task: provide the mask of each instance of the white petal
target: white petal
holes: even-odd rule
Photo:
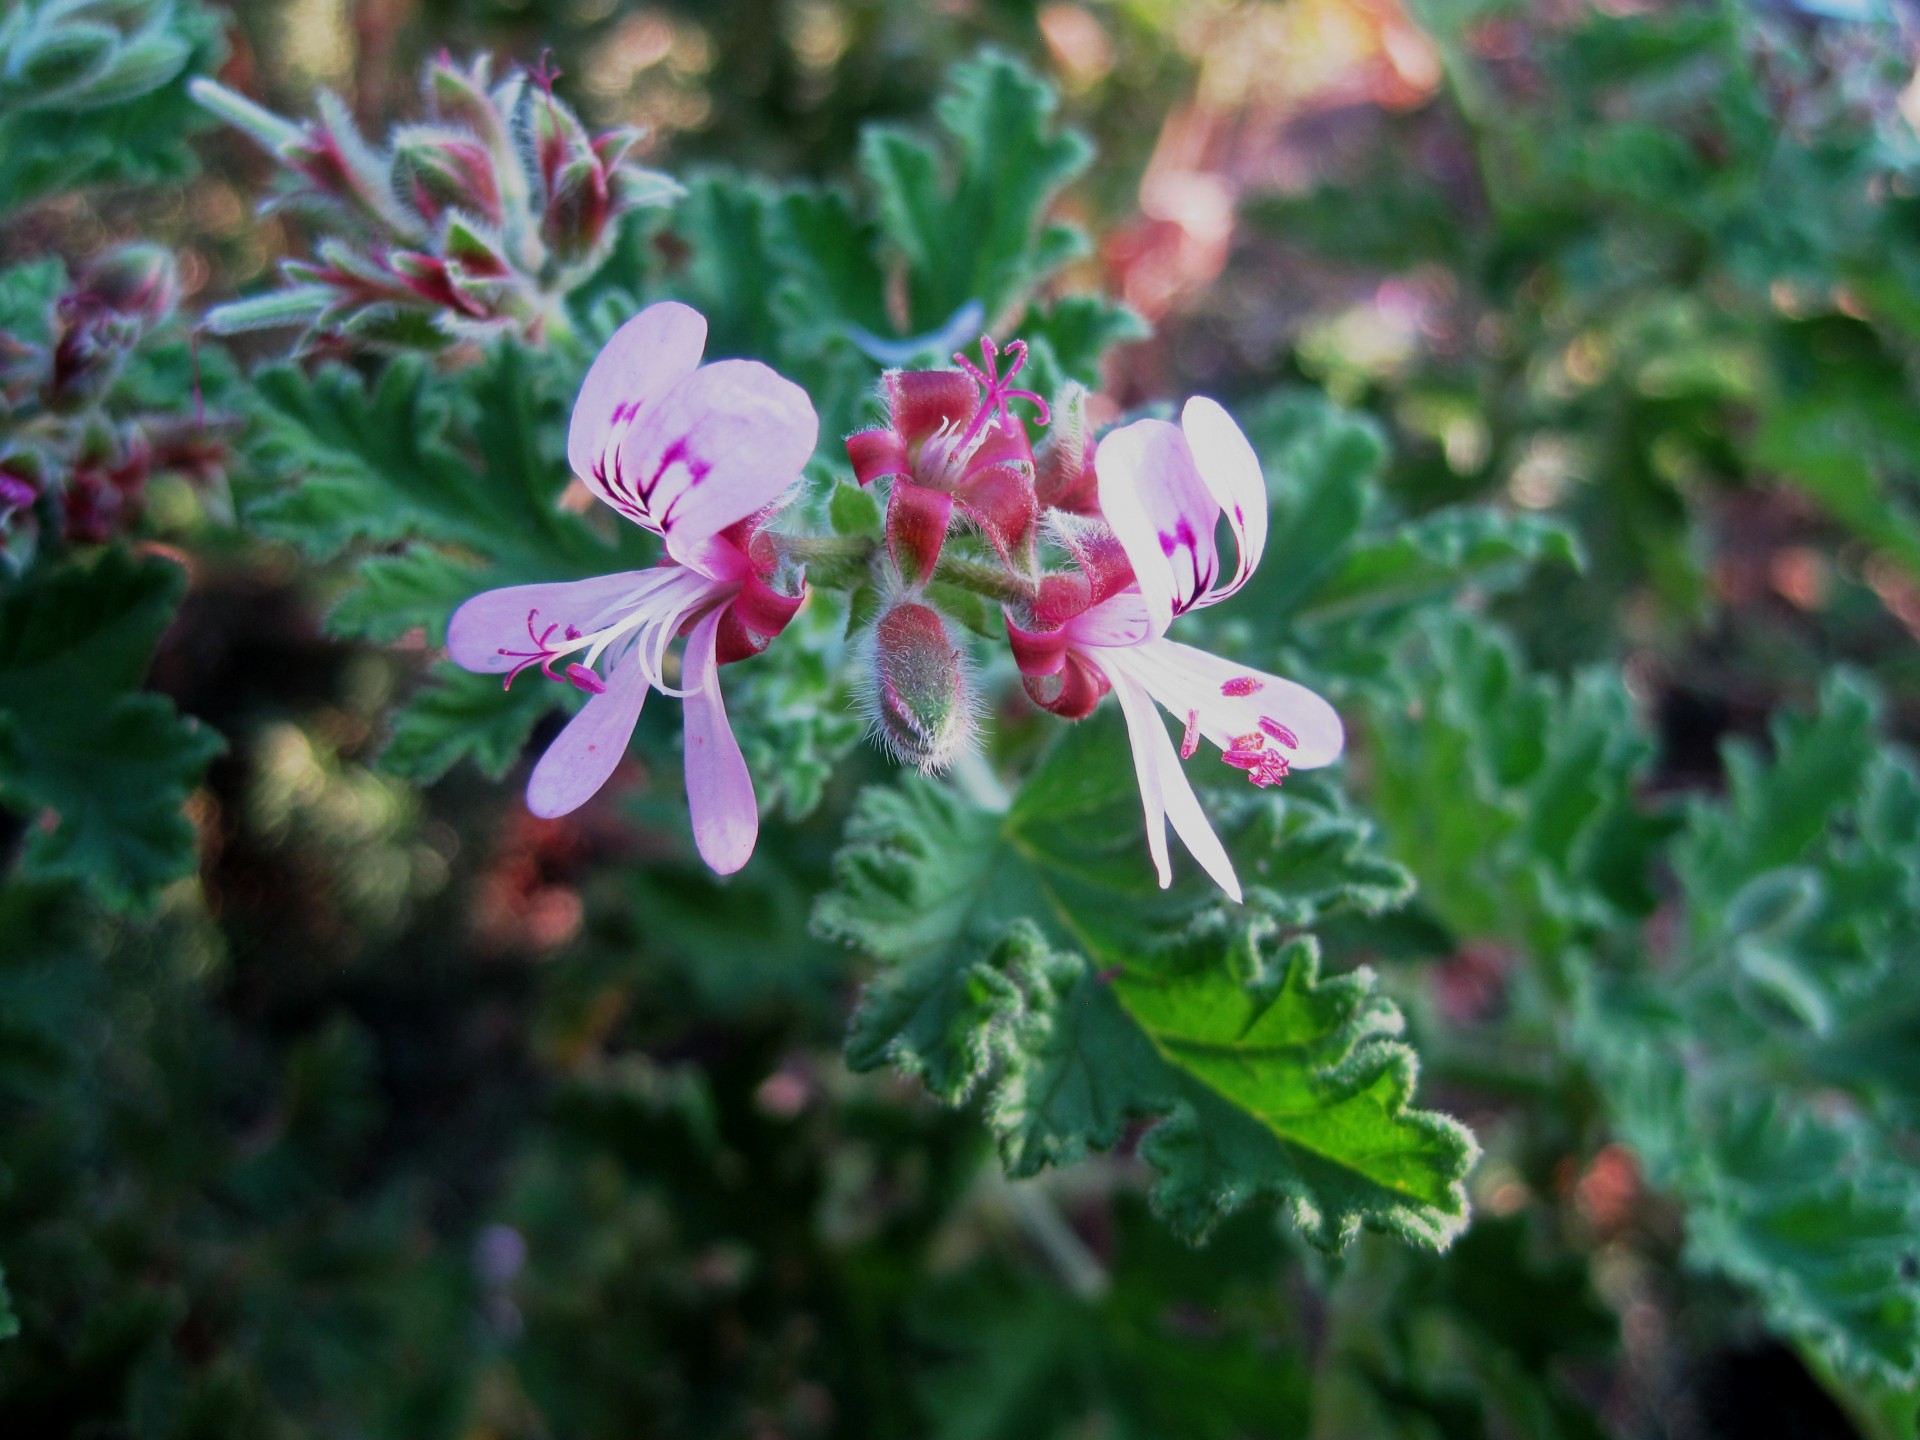
[[[705,366],[664,395],[635,421],[619,445],[608,485],[618,508],[666,537],[668,551],[683,562],[701,569],[707,539],[783,497],[813,453],[818,431],[818,419],[804,390],[758,362],[731,360]]]
[[[726,713],[715,662],[718,626],[724,606],[703,617],[690,635],[685,653],[687,697],[684,702],[684,758],[686,787],[695,842],[704,861],[718,874],[732,874],[746,865],[757,840],[758,819],[757,802],[751,778]]]
[[[1166,422],[1145,419],[1106,434],[1098,443],[1095,459],[1102,512],[1126,552],[1153,622],[1153,634],[1164,634],[1174,616],[1190,607],[1211,588],[1220,568],[1214,534],[1221,509],[1201,479],[1182,430]]]
[[[697,369],[707,340],[707,322],[698,312],[676,301],[653,304],[625,323],[608,342],[590,367],[573,410],[568,443],[569,462],[573,472],[610,503],[617,504],[596,478],[610,444],[640,412]]]
[[[1126,721],[1146,817],[1148,842],[1162,889],[1171,885],[1172,874],[1164,832],[1169,819],[1185,845],[1213,880],[1238,904],[1244,898],[1231,862],[1198,801],[1151,697],[1124,665],[1116,662],[1114,652],[1095,651],[1090,655],[1110,681]]]
[[[1268,500],[1265,482],[1257,456],[1241,429],[1218,403],[1206,397],[1192,397],[1182,411],[1182,428],[1201,479],[1225,515],[1237,543],[1236,573],[1230,582],[1213,591],[1199,603],[1212,604],[1235,592],[1248,580],[1261,559],[1268,532]]]
[[[1197,713],[1201,734],[1224,751],[1235,736],[1265,732],[1295,770],[1317,768],[1337,761],[1344,747],[1344,727],[1330,703],[1306,686],[1222,658],[1194,647],[1163,639],[1127,651],[1127,663],[1162,706],[1182,722],[1190,711]],[[1291,747],[1280,745],[1272,730],[1273,724],[1286,729],[1297,743]]]

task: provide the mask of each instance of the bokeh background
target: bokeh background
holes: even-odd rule
[[[1512,946],[1471,911],[1474,856],[1395,831],[1426,907],[1368,939],[1428,1039],[1423,1099],[1471,1119],[1490,1151],[1470,1182],[1477,1224],[1439,1259],[1371,1237],[1340,1261],[1311,1253],[1267,1212],[1243,1213],[1194,1251],[1159,1226],[1128,1146],[1033,1182],[1006,1182],[976,1116],[840,1058],[858,970],[806,924],[850,794],[885,765],[859,753],[828,780],[835,802],[778,838],[787,876],[723,902],[640,824],[535,822],[468,766],[423,790],[379,766],[385,712],[427,669],[426,643],[347,644],[320,625],[339,578],[276,546],[208,539],[194,552],[194,586],[155,663],[151,683],[228,739],[193,803],[201,873],[148,920],[107,919],[16,889],[0,908],[0,1259],[22,1328],[0,1346],[0,1433],[28,1437],[731,1437],[1912,1435],[1912,1396],[1869,1413],[1729,1281],[1685,1266],[1683,1216],[1599,1122],[1595,1096],[1550,1060],[1483,1074],[1485,1053],[1536,1055]],[[1059,205],[1097,239],[1071,281],[1124,299],[1153,329],[1110,359],[1105,413],[1196,390],[1239,404],[1316,389],[1357,417],[1387,504],[1412,517],[1469,499],[1568,521],[1587,551],[1485,601],[1535,672],[1616,666],[1656,740],[1642,800],[1720,792],[1726,738],[1766,743],[1770,716],[1809,705],[1837,665],[1873,677],[1890,742],[1920,735],[1920,416],[1912,371],[1920,329],[1920,33],[1903,7],[1563,0],[1495,7],[1450,0],[713,0],[247,0],[232,7],[223,81],[290,115],[336,89],[373,134],[415,108],[420,64],[440,48],[558,64],[560,92],[593,124],[647,126],[648,163],[687,177],[711,166],[831,184],[853,176],[863,124],[926,122],[949,65],[993,44],[1049,78],[1100,156]],[[236,134],[207,131],[192,179],[38,202],[0,223],[0,260],[89,253],[139,233],[176,248],[189,310],[259,289],[305,242],[296,219],[255,213],[272,166]],[[1402,786],[1403,810],[1445,811],[1452,781],[1439,762]],[[158,521],[191,529],[204,492],[156,486]],[[647,235],[661,265],[677,260],[671,222]],[[1487,727],[1518,702],[1489,681]]]

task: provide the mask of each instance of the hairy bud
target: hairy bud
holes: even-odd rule
[[[82,277],[76,294],[85,301],[146,326],[156,325],[171,316],[180,296],[178,270],[173,254],[163,246],[149,243],[132,243],[107,251],[92,262]]]
[[[929,774],[946,768],[973,740],[975,732],[975,696],[966,660],[942,616],[925,603],[903,599],[884,612],[874,626],[871,639],[873,686],[867,701],[873,737],[898,760]]]

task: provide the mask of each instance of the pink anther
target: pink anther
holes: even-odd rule
[[[1180,748],[1180,755],[1183,760],[1191,758],[1197,751],[1200,738],[1197,710],[1189,710],[1185,729]]]
[[[567,680],[581,690],[594,695],[605,693],[607,687],[606,683],[595,671],[579,663],[573,663],[568,665],[564,673]]]
[[[1221,684],[1220,690],[1223,696],[1231,698],[1242,698],[1253,695],[1264,688],[1263,682],[1252,676],[1241,676],[1231,678]]]
[[[1291,729],[1268,716],[1261,716],[1258,723],[1262,731],[1290,749],[1299,749],[1299,744],[1296,735]]]

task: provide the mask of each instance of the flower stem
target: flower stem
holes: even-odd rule
[[[1033,598],[1033,587],[1020,577],[1000,567],[944,554],[936,566],[933,577],[935,581],[951,584],[1004,603],[1027,601]]]

